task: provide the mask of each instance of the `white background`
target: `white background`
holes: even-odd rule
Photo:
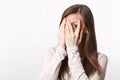
[[[43,60],[47,51],[48,47],[53,47],[57,45],[57,37],[58,27],[62,13],[68,7],[73,4],[82,3],[80,4],[85,4],[90,7],[93,13],[95,21],[96,37],[97,37],[98,47],[99,52],[101,52],[107,55],[109,60],[108,66],[107,68],[106,79],[104,80],[119,80],[120,74],[120,69],[119,71],[120,65],[119,59],[120,55],[120,27],[120,17],[119,0],[68,0],[0,0],[0,80],[37,80],[39,76],[43,64]]]

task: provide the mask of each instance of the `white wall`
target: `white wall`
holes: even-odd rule
[[[52,0],[54,1],[46,0],[0,0],[0,80],[37,80],[43,64],[43,60],[45,56],[47,49],[52,46],[56,46],[57,44],[57,34],[59,22],[62,14],[65,9],[69,6],[73,4],[80,3],[88,5],[91,9],[93,13],[95,20],[96,32],[98,44],[98,50],[103,53],[107,55],[109,59],[109,61],[107,69],[106,78],[105,80],[119,80],[120,70],[119,71],[120,64],[119,59],[120,61],[120,54],[119,50],[120,42],[120,33],[119,29],[120,25],[119,19],[120,19],[119,1],[117,0],[65,0]]]

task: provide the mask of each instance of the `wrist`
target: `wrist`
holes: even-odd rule
[[[79,50],[78,47],[79,46],[73,45],[75,46],[71,46],[67,47],[67,52],[69,53],[73,52],[77,52]]]
[[[63,54],[64,58],[67,54],[66,51],[63,47],[59,46],[58,45],[56,51],[62,56]]]
[[[67,48],[73,47],[77,46],[76,47],[78,46],[74,44],[71,44],[67,45]]]
[[[65,45],[58,44],[58,47],[60,47],[64,49],[65,49]]]

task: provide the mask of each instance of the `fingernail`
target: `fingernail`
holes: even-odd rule
[[[63,21],[65,22],[66,21],[64,17]]]

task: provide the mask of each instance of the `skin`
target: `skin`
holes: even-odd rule
[[[84,29],[82,29],[82,22],[83,24],[82,16],[80,14],[76,13],[77,14],[71,14],[69,15],[65,18],[63,20],[60,26],[60,28],[58,34],[58,46],[62,47],[62,48],[74,46],[78,46],[80,44],[82,37],[82,36]]]

